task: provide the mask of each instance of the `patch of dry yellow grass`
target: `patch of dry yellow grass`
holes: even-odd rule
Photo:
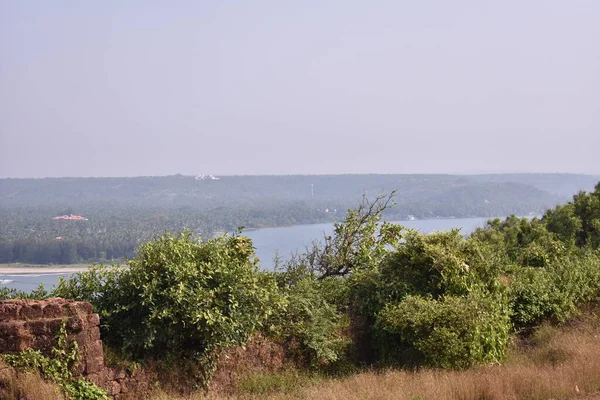
[[[596,322],[588,321],[577,327],[564,328],[560,330],[547,326],[542,327],[533,337],[531,347],[513,351],[505,365],[490,366],[467,371],[422,371],[418,372],[390,371],[382,373],[368,372],[340,380],[333,380],[317,386],[302,388],[291,395],[282,396],[274,395],[270,399],[328,399],[333,400],[352,399],[408,399],[465,400],[562,399],[600,392],[600,329]]]
[[[45,381],[39,375],[32,373],[18,373],[12,368],[0,362],[0,399],[7,400],[19,400],[23,399],[32,400],[64,400],[65,398],[59,386]]]

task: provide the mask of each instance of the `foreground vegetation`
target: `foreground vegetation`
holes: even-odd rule
[[[557,327],[553,324],[545,323],[525,339],[516,339],[511,342],[506,361],[501,365],[483,366],[464,371],[425,369],[410,371],[388,369],[384,370],[368,370],[345,376],[333,378],[322,375],[294,369],[278,374],[251,374],[239,383],[235,393],[227,395],[216,393],[205,394],[201,392],[183,396],[176,390],[167,390],[159,388],[148,394],[149,400],[246,400],[267,399],[274,400],[295,399],[299,400],[328,399],[332,400],[393,399],[477,400],[481,399],[500,400],[595,399],[600,398],[600,322],[600,305],[594,304],[583,308],[581,316],[569,320]],[[29,372],[17,372],[0,362],[0,379],[7,388],[7,399],[20,398],[24,395],[30,400],[65,399],[59,386],[43,380],[39,375]]]
[[[251,400],[256,399],[282,400],[287,399],[310,400],[314,399],[347,400],[377,399],[381,400],[394,399],[477,400],[481,399],[496,400],[507,400],[588,399],[600,399],[600,342],[598,338],[600,332],[600,307],[596,304],[584,308],[582,316],[570,320],[558,327],[546,322],[526,339],[515,339],[510,345],[506,361],[501,365],[480,366],[466,371],[423,369],[416,371],[394,370],[369,370],[335,379],[295,372],[276,375],[255,375],[249,377],[241,383],[236,394],[230,396],[198,394],[185,399],[210,399],[214,400],[237,399]],[[152,394],[152,400],[183,399],[176,394],[158,390]]]
[[[257,333],[285,347],[288,364],[303,374],[338,376],[369,368],[379,371],[391,368],[430,370],[419,375],[400,372],[345,378],[350,388],[354,379],[379,380],[394,375],[407,386],[425,383],[425,378],[442,382],[441,377],[461,376],[467,390],[478,379],[493,379],[485,366],[505,363],[514,338],[541,335],[540,325],[567,321],[581,312],[581,306],[597,300],[600,290],[600,183],[592,193],[579,192],[571,202],[547,211],[542,219],[495,219],[466,238],[457,230],[426,235],[380,221],[384,211],[391,205],[392,197],[379,197],[372,201],[364,200],[357,209],[349,211],[344,221],[335,225],[335,233],[272,272],[260,272],[250,239],[237,233],[199,242],[190,231],[176,236],[165,234],[141,246],[128,267],[97,267],[60,282],[50,295],[40,290],[30,296],[44,297],[48,295],[90,301],[101,316],[102,338],[118,359],[180,371],[187,381],[181,392],[199,387],[208,388],[220,356],[229,348],[246,344]],[[514,392],[517,399],[525,389],[511,389],[511,379],[533,379],[537,372],[524,366],[519,374],[513,376],[509,366],[493,368],[505,376],[505,380],[490,380],[481,390]],[[441,392],[423,392],[424,388],[411,392],[414,397],[457,398],[457,383],[448,382],[446,388],[434,387]],[[563,350],[552,353],[558,364],[568,361]],[[437,369],[468,370],[472,372],[441,373]],[[18,296],[17,292],[3,291],[2,297]],[[584,349],[580,349],[582,362],[589,363]],[[531,390],[541,386],[530,381]],[[546,371],[550,377],[558,367]],[[536,391],[525,398],[538,396]]]

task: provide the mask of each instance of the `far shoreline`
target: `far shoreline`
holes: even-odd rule
[[[392,219],[381,219],[380,223],[385,222],[392,223],[397,225],[401,225],[406,222],[425,221],[450,220],[484,219],[489,220],[493,220],[497,218],[502,220],[510,216],[496,216],[492,217],[482,216],[452,216],[446,217],[436,216],[438,217],[407,219],[400,220]],[[304,223],[286,225],[262,226],[260,227],[242,227],[242,234],[245,232],[251,232],[266,229],[274,229],[298,227],[320,225],[331,225],[343,222],[343,218],[342,220],[326,222]],[[527,218],[542,217],[545,213],[537,212],[532,212],[526,215],[510,214],[516,216],[519,218]],[[237,230],[216,230],[213,235],[215,236],[226,233],[233,233]]]
[[[91,265],[86,266],[61,267],[45,266],[29,266],[25,265],[20,267],[5,267],[0,265],[0,276],[5,275],[28,275],[51,274],[66,274],[87,271]]]
[[[5,275],[24,275],[47,274],[69,274],[86,271],[91,267],[95,265],[108,265],[96,262],[90,262],[89,264],[77,263],[79,264],[46,265],[42,264],[12,263],[0,264],[0,276]],[[407,220],[383,220],[380,222],[388,222],[401,225],[406,222],[446,220],[458,220],[481,219],[492,220],[496,218],[504,219],[507,216],[491,217],[466,216],[468,217],[442,217]],[[317,223],[301,224],[272,226],[273,227],[245,228],[242,229],[242,235],[246,232],[253,232],[261,230],[266,230],[281,229],[297,227],[324,225],[332,225],[336,222],[321,222]],[[534,213],[526,216],[516,216],[520,218],[528,218],[539,217],[543,214]],[[220,231],[215,234],[232,233],[225,231]]]

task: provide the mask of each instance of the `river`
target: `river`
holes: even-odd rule
[[[333,233],[333,224],[313,224],[311,225],[298,225],[289,227],[269,228],[250,230],[243,233],[253,240],[257,256],[260,260],[261,267],[266,270],[271,270],[274,264],[273,259],[276,254],[285,259],[289,259],[290,255],[296,252],[301,252],[315,240],[320,240],[324,235]],[[475,228],[483,226],[489,218],[457,218],[455,219],[442,219],[418,220],[395,222],[409,228],[413,228],[425,233],[448,230],[459,227],[464,234],[470,234]],[[19,289],[28,292],[34,289],[41,283],[49,290],[61,276],[69,277],[69,273],[55,274],[22,274],[0,274],[0,286]]]

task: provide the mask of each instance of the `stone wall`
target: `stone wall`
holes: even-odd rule
[[[76,373],[80,375],[86,375],[99,372],[104,368],[103,350],[100,336],[98,315],[93,313],[91,303],[54,298],[40,301],[28,300],[12,300],[0,301],[0,353],[15,353],[28,348],[38,349],[49,356],[51,348],[56,345],[56,338],[60,325],[65,321],[69,340],[77,341],[81,357]]]
[[[58,298],[43,300],[10,300],[0,301],[0,354],[14,354],[28,348],[36,349],[49,356],[52,348],[57,344],[57,335],[61,324],[65,321],[68,339],[77,341],[81,360],[75,371],[76,375],[84,376],[101,387],[105,388],[114,399],[124,398],[125,393],[131,393],[144,392],[147,388],[147,379],[141,370],[135,373],[116,368],[107,368],[104,363],[103,346],[100,339],[99,316],[93,313],[92,305],[87,302],[80,302]]]
[[[149,391],[150,383],[157,380],[156,371],[139,368],[111,368],[105,366],[102,341],[100,340],[99,317],[94,314],[91,303],[55,298],[44,300],[8,300],[0,301],[0,354],[13,354],[29,348],[39,350],[48,355],[57,343],[57,335],[61,325],[65,320],[68,339],[77,341],[81,358],[75,372],[107,390],[110,396],[115,399],[144,399]],[[263,372],[276,372],[285,368],[284,351],[283,347],[261,336],[256,336],[246,346],[230,348],[221,356],[216,373],[211,383],[211,391],[226,394],[234,390],[238,382],[250,373]]]

